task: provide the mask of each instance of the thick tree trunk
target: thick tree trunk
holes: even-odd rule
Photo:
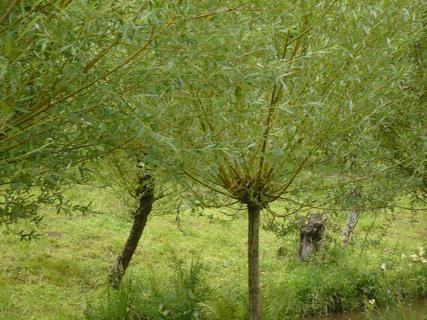
[[[350,242],[352,234],[359,220],[361,212],[359,211],[353,210],[348,213],[348,217],[344,228],[343,237],[343,242],[344,246],[348,246]]]
[[[138,192],[139,196],[139,205],[133,217],[133,224],[125,245],[120,255],[118,256],[115,264],[111,270],[109,276],[109,282],[113,288],[118,289],[128,266],[137,247],[145,227],[148,217],[152,210],[152,206],[154,201],[154,190],[153,179],[151,175],[147,174],[139,179],[140,184]]]
[[[300,236],[299,257],[301,261],[305,261],[312,253],[319,251],[322,245],[322,241],[324,237],[327,219],[327,215],[323,215],[315,214],[317,215],[312,215],[304,219],[303,223],[300,228]]]
[[[259,238],[260,216],[260,208],[252,205],[248,205],[248,275],[249,301],[249,320],[260,320],[260,297],[259,274]]]

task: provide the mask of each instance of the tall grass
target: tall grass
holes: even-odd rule
[[[351,251],[340,256],[338,250],[330,252],[328,259],[318,257],[307,263],[291,262],[283,267],[283,274],[280,278],[265,276],[263,280],[262,315],[265,320],[292,319],[314,315],[377,309],[427,295],[426,281],[427,277],[427,264],[400,257],[395,257],[381,263]],[[169,319],[173,320],[208,319],[222,320],[247,318],[246,291],[244,283],[229,283],[227,287],[210,287],[205,280],[206,274],[206,266],[194,257],[188,265],[178,258],[174,258],[171,274],[166,279],[154,272],[136,277],[131,275],[118,292],[106,294],[105,300],[99,301],[97,306],[92,308],[88,316],[88,320],[104,320]]]
[[[173,269],[172,276],[167,279],[157,278],[153,270],[146,278],[140,278],[136,276],[130,276],[117,291],[109,290],[106,295],[106,301],[87,311],[87,320],[126,320],[149,319],[155,320],[160,319],[180,320],[203,319],[203,302],[207,295],[209,289],[204,281],[202,272],[203,266],[197,257],[193,258],[189,264],[185,264],[183,260],[175,257],[173,263]]]

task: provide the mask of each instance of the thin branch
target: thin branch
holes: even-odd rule
[[[373,207],[353,207],[349,208],[343,207],[329,207],[317,206],[300,202],[296,200],[289,198],[280,196],[279,199],[291,202],[300,206],[303,207],[328,211],[343,211],[351,209],[355,210],[360,211],[374,210],[389,209],[394,207],[406,210],[415,211],[427,211],[427,208],[413,208],[391,204],[387,206]]]
[[[186,175],[195,181],[206,187],[211,190],[218,193],[228,197],[231,195],[218,189],[206,183],[200,179],[196,177],[187,171],[188,170],[183,169],[184,174]]]
[[[39,114],[43,112],[62,101],[66,100],[75,96],[81,92],[91,87],[101,81],[106,79],[106,78],[125,66],[132,65],[134,61],[141,53],[147,49],[150,44],[175,23],[175,16],[167,23],[156,33],[150,36],[150,38],[137,50],[131,55],[127,58],[121,63],[112,69],[87,84],[72,92],[52,102],[48,101],[42,104],[37,111],[32,113],[28,116],[14,125],[19,126],[35,117]]]
[[[115,36],[117,37],[111,43],[111,44],[102,50],[102,51],[95,55],[95,57],[87,64],[83,67],[83,72],[86,73],[92,68],[109,52],[117,45],[121,37],[120,33],[119,35]]]
[[[249,1],[247,1],[243,3],[229,9],[223,10],[220,9],[209,12],[195,16],[185,19],[184,20],[184,21],[200,19],[209,17],[223,13],[229,13],[235,11],[245,5],[251,2]]]

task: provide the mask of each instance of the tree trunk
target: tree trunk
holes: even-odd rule
[[[360,212],[355,210],[353,210],[348,213],[348,216],[346,224],[344,228],[343,237],[343,242],[344,246],[348,246],[350,242],[352,234],[357,224],[360,217]]]
[[[260,320],[260,297],[259,274],[259,238],[260,216],[260,208],[249,204],[247,207],[248,209],[248,277],[249,299],[249,320]]]
[[[352,234],[359,220],[362,211],[354,209],[355,206],[356,208],[359,204],[359,199],[360,201],[361,194],[358,189],[354,189],[350,194],[351,199],[354,206],[352,210],[348,213],[346,224],[344,228],[343,235],[343,244],[344,246],[348,246],[350,242]]]
[[[315,214],[308,217],[304,219],[302,224],[300,227],[300,243],[299,250],[298,254],[301,261],[305,261],[312,253],[319,251],[322,246],[326,225],[327,219],[327,215],[323,215]]]
[[[133,224],[125,245],[120,255],[118,256],[115,264],[111,270],[109,276],[109,282],[113,288],[118,289],[128,266],[137,247],[145,227],[148,217],[151,212],[154,199],[154,190],[153,179],[150,174],[146,174],[139,178],[139,186],[137,193],[139,196],[139,205],[133,217]]]

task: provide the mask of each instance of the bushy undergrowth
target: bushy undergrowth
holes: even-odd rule
[[[420,296],[425,296],[427,291],[426,285],[427,273],[427,266],[421,263],[413,264],[405,259],[388,263],[378,264],[354,253],[352,254],[345,254],[341,257],[324,262],[314,261],[308,264],[290,266],[281,280],[276,282],[272,279],[266,285],[271,287],[265,292],[263,308],[266,319],[294,319],[300,316],[304,316],[372,309],[410,300]]]
[[[316,257],[307,263],[292,261],[283,264],[283,275],[279,278],[265,275],[262,286],[262,307],[263,319],[296,319],[306,316],[360,310],[370,310],[410,300],[427,294],[426,280],[427,276],[427,264],[421,261],[415,261],[409,257],[391,257],[386,260],[369,259],[359,252],[350,249],[345,253],[330,248],[327,257]],[[87,320],[136,320],[145,319],[156,320],[165,319],[176,320],[205,319],[226,320],[247,318],[245,283],[229,283],[227,288],[211,288],[206,280],[206,268],[197,258],[187,265],[176,258],[170,276],[163,278],[154,272],[139,276],[130,276],[118,292],[108,292],[107,297],[89,310]]]
[[[156,278],[155,273],[151,272],[149,276],[141,278],[136,276],[128,278],[117,291],[111,290],[107,291],[107,298],[106,302],[93,309],[88,311],[87,318],[91,320],[101,320],[105,319],[118,320],[162,319],[179,320],[203,319],[203,302],[208,295],[209,290],[204,280],[202,272],[203,267],[198,258],[194,258],[189,265],[185,265],[183,261],[175,257],[173,265],[173,272],[171,277],[167,279]]]

